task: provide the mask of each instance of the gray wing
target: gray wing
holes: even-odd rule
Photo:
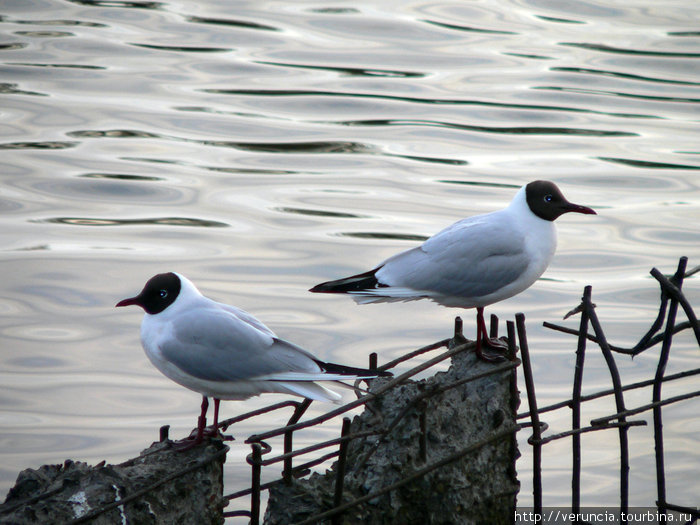
[[[269,330],[265,331],[260,330],[255,326],[220,308],[209,308],[198,312],[196,316],[181,316],[173,321],[174,335],[160,345],[161,352],[166,359],[188,374],[203,380],[218,381],[250,380],[262,376],[267,376],[289,372],[317,373],[322,370],[315,362],[312,355],[300,348],[274,337]]]
[[[529,266],[529,258],[526,253],[523,236],[515,233],[512,225],[496,213],[465,219],[454,224],[427,240],[423,245],[399,254],[387,260],[378,274],[382,282],[392,286],[432,291],[447,295],[466,297],[482,297],[494,292],[517,279]]]

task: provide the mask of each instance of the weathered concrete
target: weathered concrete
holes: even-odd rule
[[[479,361],[472,352],[462,352],[454,357],[450,369],[425,380],[401,385],[369,404],[369,409],[352,421],[351,433],[383,428],[397,422],[385,440],[375,436],[351,442],[348,452],[343,503],[376,492],[410,475],[477,445],[473,451],[397,489],[369,500],[345,513],[340,522],[348,525],[361,523],[370,525],[389,524],[503,524],[512,522],[519,483],[516,478],[515,461],[518,453],[514,433],[516,408],[512,391],[511,370],[461,385],[413,406],[411,402],[419,393],[442,387],[459,379],[477,375],[499,365]],[[301,522],[333,507],[336,463],[325,475],[315,474],[308,479],[297,480],[290,486],[279,485],[271,490],[265,521],[266,525],[284,525]],[[424,410],[426,420],[426,461],[420,458],[420,414]],[[500,432],[501,438],[479,448],[479,443]],[[376,380],[372,386],[373,391],[385,380]],[[394,420],[405,409],[407,414],[402,418]]]
[[[4,504],[0,506],[0,523],[5,525],[45,523],[67,523],[82,519],[94,525],[109,525],[117,523],[162,524],[183,523],[222,524],[223,465],[227,448],[221,441],[214,441],[185,451],[174,451],[167,442],[153,444],[138,457],[118,465],[99,465],[92,467],[85,463],[68,460],[62,465],[45,465],[37,469],[27,469],[20,473]],[[161,484],[139,497],[129,500],[148,487],[157,483]],[[105,505],[113,508],[97,514]],[[116,504],[126,499],[124,506]]]

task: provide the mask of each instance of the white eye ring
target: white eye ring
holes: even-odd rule
[[[159,296],[162,298],[166,298],[168,295],[168,291],[164,289],[161,289],[159,292]]]

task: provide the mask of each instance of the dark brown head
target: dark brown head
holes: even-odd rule
[[[125,299],[116,304],[116,307],[120,307],[132,305],[137,305],[143,308],[149,314],[157,314],[163,311],[177,299],[181,289],[181,281],[178,275],[171,272],[157,275],[148,280],[140,294],[134,297]]]
[[[563,214],[568,212],[572,212],[586,214],[597,214],[591,208],[571,203],[565,198],[557,186],[553,182],[540,180],[528,183],[525,189],[527,205],[533,213],[540,218],[549,221],[553,221]]]

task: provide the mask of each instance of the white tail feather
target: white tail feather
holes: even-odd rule
[[[311,382],[301,382],[280,382],[279,385],[285,388],[291,393],[310,399],[320,401],[330,401],[338,404],[342,398],[341,395],[321,385]]]

